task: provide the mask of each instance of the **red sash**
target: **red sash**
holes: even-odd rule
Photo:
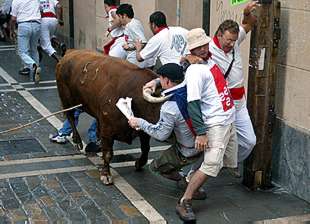
[[[55,14],[51,12],[45,12],[41,14],[42,19],[43,18],[48,17],[53,18],[57,18]]]
[[[221,100],[222,106],[224,111],[226,111],[232,108],[234,104],[233,103],[233,99],[227,87],[226,80],[225,80],[222,72],[218,66],[216,65],[214,65],[210,70],[213,76],[218,93]]]
[[[245,92],[245,88],[244,87],[241,87],[237,88],[233,88],[229,89],[232,96],[233,100],[238,100],[242,99],[243,95],[244,97]]]

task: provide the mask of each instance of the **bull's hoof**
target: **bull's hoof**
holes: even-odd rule
[[[141,171],[143,167],[147,164],[147,159],[141,159],[141,158],[137,160],[136,159],[135,166],[136,171]]]
[[[106,167],[102,167],[102,169],[100,171],[100,179],[105,185],[109,185],[113,184],[113,180],[111,174],[109,170],[110,169]]]
[[[105,175],[101,174],[100,179],[103,183],[103,184],[108,185],[109,185],[113,184],[113,180],[111,175]]]

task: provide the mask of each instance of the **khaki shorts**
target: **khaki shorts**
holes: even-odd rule
[[[237,162],[238,148],[237,137],[235,128],[234,124],[223,126],[215,126],[208,128],[207,132],[208,142],[208,148],[204,152],[204,159],[199,169],[202,172],[209,176],[216,177],[223,166],[228,167],[233,167],[231,168],[237,167]]]

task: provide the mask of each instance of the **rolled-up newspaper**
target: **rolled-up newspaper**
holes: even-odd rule
[[[132,98],[127,97],[125,98],[120,98],[116,104],[116,105],[120,111],[124,114],[127,119],[128,119],[133,116],[134,116],[132,111],[131,106]]]
[[[132,98],[126,97],[126,99],[124,98],[120,98],[116,104],[117,108],[122,112],[127,119],[128,119],[133,116],[134,116],[133,112],[131,108],[131,106]],[[135,128],[137,131],[141,129],[139,128]]]

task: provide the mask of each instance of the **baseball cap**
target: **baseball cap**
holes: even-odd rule
[[[166,77],[173,82],[178,81],[182,81],[184,79],[183,68],[179,65],[175,63],[168,63],[160,67],[157,71],[158,74],[164,77]]]
[[[201,28],[197,28],[190,30],[187,34],[187,41],[188,49],[191,50],[204,45],[208,43],[212,40],[209,36],[206,35],[205,31]]]

